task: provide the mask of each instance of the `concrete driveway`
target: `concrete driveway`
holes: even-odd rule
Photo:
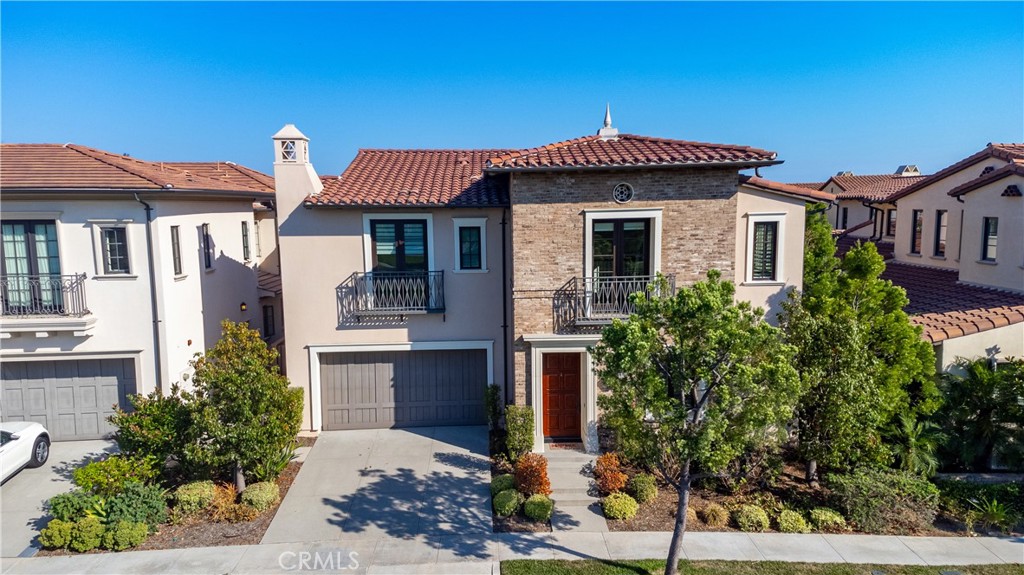
[[[36,538],[38,531],[47,521],[43,506],[47,500],[57,494],[69,491],[74,487],[71,481],[72,471],[91,460],[116,451],[115,442],[103,440],[53,442],[47,463],[36,469],[24,469],[0,486],[0,557],[30,556],[38,545]]]
[[[461,557],[484,556],[490,543],[492,529],[489,484],[488,435],[486,427],[437,427],[423,428],[323,432],[313,446],[261,543],[279,543],[347,540],[415,539],[445,546],[457,538],[460,548],[451,550]]]

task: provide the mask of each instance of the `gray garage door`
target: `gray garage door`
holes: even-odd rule
[[[0,379],[2,383],[3,399],[0,409],[0,417],[4,421],[35,421],[47,427],[53,440],[80,440],[105,438],[115,429],[105,420],[113,411],[113,405],[128,406],[127,395],[136,392],[134,359],[105,359],[101,360],[19,361],[5,361],[0,364]]]
[[[437,351],[371,352],[321,354],[321,395],[324,430],[449,425],[476,425],[486,423],[484,407],[484,392],[488,381],[486,352],[482,350],[445,350]]]

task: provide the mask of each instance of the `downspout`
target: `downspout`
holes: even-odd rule
[[[137,202],[143,205],[146,213],[146,235],[147,253],[149,273],[151,306],[154,349],[153,353],[156,378],[156,388],[162,395],[164,388],[162,379],[160,325],[159,308],[157,296],[155,263],[152,234],[153,216],[152,217],[153,208],[146,202],[140,199],[136,192],[133,196]]]
[[[508,208],[503,208],[502,219],[500,223],[501,227],[502,247],[502,326],[503,352],[503,383],[504,387],[505,403],[509,405],[509,349],[508,332],[509,328],[508,321],[508,307],[511,296],[508,289],[507,270],[507,222]],[[514,397],[512,403],[514,403]]]
[[[872,222],[872,234],[869,238],[870,241],[875,242],[880,241],[879,230],[879,222],[875,214],[880,211],[867,202],[862,201],[861,204],[869,209],[869,217]]]

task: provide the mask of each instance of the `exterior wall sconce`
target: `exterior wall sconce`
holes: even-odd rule
[[[244,302],[243,301],[240,305],[240,311],[243,312],[247,311],[247,304]]]

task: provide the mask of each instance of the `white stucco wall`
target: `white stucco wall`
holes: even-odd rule
[[[789,290],[802,288],[803,258],[803,246],[806,214],[804,201],[740,186],[737,196],[736,237],[735,257],[737,274],[736,300],[750,301],[754,307],[764,308],[768,322],[775,324]],[[758,214],[779,214],[783,216],[780,241],[780,276],[777,282],[765,283],[749,281],[748,247],[750,230],[749,222],[750,216]]]
[[[959,278],[961,282],[998,287],[1024,293],[1024,197],[1001,197],[1002,192],[1011,184],[1024,191],[1024,176],[1008,176],[963,195],[963,231]],[[986,216],[998,218],[996,258],[994,262],[982,262],[983,220]]]
[[[960,357],[971,359],[982,357],[995,357],[1001,360],[1012,358],[1024,358],[1024,322],[942,341],[935,347],[937,366],[940,371],[946,371]]]

